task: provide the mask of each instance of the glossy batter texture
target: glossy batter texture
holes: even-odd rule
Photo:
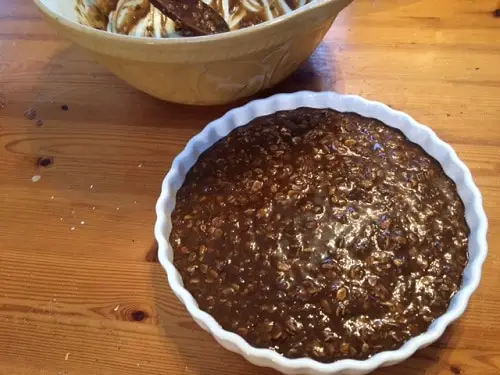
[[[459,288],[467,261],[468,228],[464,218],[464,208],[453,183],[444,173],[439,164],[400,132],[376,120],[330,110],[302,108],[257,119],[245,126],[235,130],[200,156],[178,193],[170,240],[175,251],[174,262],[181,273],[186,287],[199,303],[200,308],[211,314],[225,329],[238,333],[254,346],[272,349],[290,358],[307,357],[324,362],[347,358],[363,359],[381,351],[397,349],[410,338],[426,331],[431,322],[447,310],[450,299]]]

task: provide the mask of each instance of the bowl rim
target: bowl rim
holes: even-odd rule
[[[71,20],[65,16],[56,12],[47,6],[44,0],[34,0],[37,7],[44,13],[58,22],[78,32],[82,32],[100,39],[105,39],[114,41],[153,46],[174,45],[186,45],[212,43],[227,40],[244,38],[250,34],[269,29],[288,22],[293,18],[306,13],[316,8],[320,8],[335,3],[343,3],[342,10],[354,0],[314,0],[291,12],[278,17],[247,28],[240,29],[225,33],[216,34],[205,36],[197,36],[182,38],[153,38],[138,36],[112,33],[87,26]]]
[[[167,273],[168,281],[174,293],[186,307],[189,313],[200,326],[210,332],[218,342],[231,351],[237,352],[255,364],[273,368],[290,374],[303,373],[335,374],[348,370],[358,373],[370,372],[381,366],[398,363],[408,358],[418,350],[437,340],[449,325],[463,314],[471,296],[478,286],[481,278],[482,267],[487,255],[487,236],[488,222],[482,203],[482,197],[467,166],[460,160],[452,147],[437,137],[433,130],[419,123],[405,113],[395,110],[384,104],[353,95],[343,95],[331,92],[313,92],[303,91],[290,94],[278,94],[265,99],[254,100],[243,106],[229,111],[218,119],[211,122],[188,142],[185,148],[174,160],[170,170],[163,181],[161,193],[156,206],[157,220],[155,226],[155,236],[159,244],[158,256],[161,264]],[[462,286],[451,300],[448,310],[431,324],[427,331],[407,341],[403,346],[396,350],[380,352],[365,360],[344,359],[329,363],[323,363],[307,358],[290,359],[271,350],[253,347],[237,334],[224,330],[211,315],[201,310],[192,296],[183,286],[181,277],[171,260],[174,254],[168,240],[171,228],[170,214],[175,206],[175,194],[183,183],[185,175],[203,151],[235,128],[245,124],[255,118],[283,110],[292,109],[300,107],[330,108],[343,112],[352,112],[361,114],[374,113],[376,118],[390,126],[400,128],[396,122],[407,125],[413,136],[403,131],[410,140],[420,145],[428,153],[439,161],[446,173],[457,184],[457,189],[466,209],[466,217],[470,231],[468,248],[469,262],[464,271]],[[417,141],[411,137],[421,139]],[[439,152],[442,156],[436,157]]]

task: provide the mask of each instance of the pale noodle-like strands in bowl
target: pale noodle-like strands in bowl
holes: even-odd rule
[[[182,36],[175,22],[165,16],[157,9],[151,5],[149,0],[76,0],[76,8],[80,23],[113,33],[124,34],[142,37],[164,38]],[[289,4],[294,4],[298,7],[307,4],[310,0],[298,0],[289,3],[285,0],[202,0],[208,5],[217,10],[223,17],[231,30],[235,30],[273,19],[294,10]]]
[[[256,13],[261,11],[262,9],[262,5],[260,1],[256,0],[242,0],[241,3],[248,11]]]
[[[127,34],[135,36],[139,36],[161,38],[171,36],[177,36],[175,22],[164,15],[157,9],[149,4],[149,0],[119,0],[115,10],[110,12],[107,31],[114,33]]]

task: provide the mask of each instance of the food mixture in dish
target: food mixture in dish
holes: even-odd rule
[[[147,0],[76,0],[76,9],[80,23],[99,29],[115,33],[146,37],[164,38],[169,37],[190,36],[194,35],[180,24],[165,16]],[[219,13],[224,19],[231,30],[236,30],[258,24],[275,18],[290,12],[312,0],[202,0]],[[172,2],[181,0],[168,0]]]
[[[225,329],[239,334],[255,347],[268,348],[290,358],[309,357],[322,362],[329,362],[343,358],[364,359],[382,351],[397,349],[409,339],[427,330],[431,322],[447,310],[450,300],[461,286],[462,274],[467,263],[468,229],[464,216],[464,208],[453,181],[446,176],[438,163],[399,131],[373,119],[326,109],[303,108],[259,118],[233,131],[202,154],[178,192],[170,241],[174,250],[174,262],[186,286],[202,309],[212,315]]]

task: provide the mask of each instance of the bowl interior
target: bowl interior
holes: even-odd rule
[[[64,17],[73,22],[78,22],[77,14],[74,0],[63,0],[65,1],[57,0],[39,0],[42,4],[55,13],[59,15]]]

